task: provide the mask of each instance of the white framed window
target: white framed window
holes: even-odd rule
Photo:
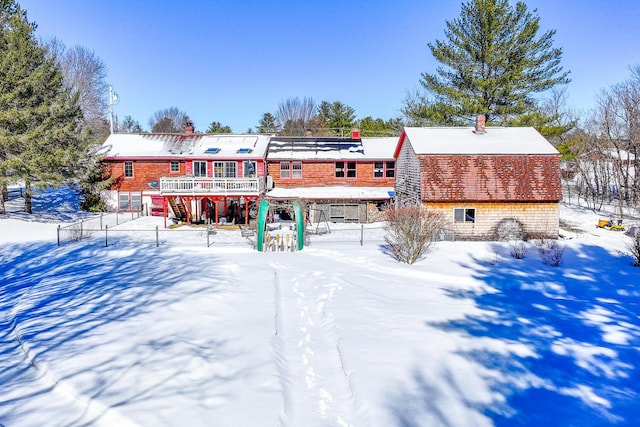
[[[255,161],[253,161],[247,160],[242,163],[243,167],[243,173],[244,177],[249,177],[256,176],[257,170],[257,165]]]
[[[177,173],[181,170],[180,169],[179,161],[170,161],[170,172],[173,173]]]
[[[225,162],[225,170],[224,168],[225,177],[230,178],[236,178],[237,176],[237,166],[236,162]]]
[[[206,177],[207,175],[207,161],[193,161],[193,175],[195,176],[202,177]]]
[[[119,203],[118,207],[120,211],[140,211],[142,208],[142,197],[141,193],[137,192],[120,192],[118,196]]]
[[[340,178],[345,177],[345,162],[336,162],[335,165],[335,176],[336,178]]]
[[[475,223],[476,219],[476,208],[454,208],[454,223]]]
[[[298,179],[302,178],[302,162],[292,162],[292,178],[298,178]]]
[[[289,178],[291,177],[290,172],[290,163],[288,162],[280,162],[280,178]]]

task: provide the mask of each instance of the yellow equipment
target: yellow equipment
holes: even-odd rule
[[[598,222],[597,227],[602,228],[607,230],[620,231],[624,231],[626,227],[622,224],[623,220],[621,219],[616,220],[610,219],[606,220],[601,218]]]

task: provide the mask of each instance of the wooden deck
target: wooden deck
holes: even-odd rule
[[[160,195],[181,195],[202,196],[209,195],[216,196],[253,195],[258,196],[264,193],[265,189],[265,181],[264,177],[245,178],[219,178],[206,177],[184,176],[172,178],[160,177]]]

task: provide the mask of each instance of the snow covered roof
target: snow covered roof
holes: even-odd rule
[[[360,160],[393,159],[395,150],[398,143],[397,137],[355,139],[334,137],[272,137],[269,145],[268,156],[269,160]]]
[[[539,132],[532,127],[487,127],[485,133],[475,133],[473,127],[405,127],[401,141],[406,136],[416,154],[510,154],[514,155],[523,154],[560,154]]]
[[[309,200],[383,200],[393,198],[394,187],[358,187],[336,186],[322,186],[320,187],[275,188],[266,193],[267,197],[288,199],[301,198]]]
[[[225,135],[203,134],[111,134],[103,144],[100,153],[108,158],[134,158],[138,157],[147,158],[174,158],[178,157],[191,158],[218,158],[231,159],[264,158],[268,144],[269,135]]]

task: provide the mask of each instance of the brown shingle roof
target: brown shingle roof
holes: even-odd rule
[[[561,155],[495,155],[417,155],[420,161],[422,198],[425,201],[538,201],[558,201],[562,199],[559,162]]]

